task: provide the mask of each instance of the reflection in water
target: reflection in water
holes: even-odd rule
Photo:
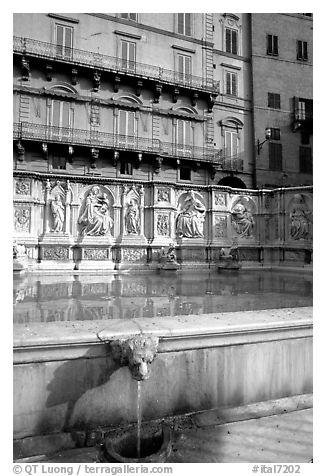
[[[246,310],[308,306],[312,306],[312,275],[289,274],[267,271],[243,271],[239,273],[194,272],[162,273],[152,273],[138,275],[128,274],[118,274],[106,276],[82,275],[28,276],[14,280],[14,323],[90,320],[148,318]]]

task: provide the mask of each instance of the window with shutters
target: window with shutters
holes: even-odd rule
[[[192,66],[191,62],[192,58],[189,56],[181,54],[177,54],[178,68],[178,78],[180,82],[189,84],[191,80],[191,76]]]
[[[178,13],[177,16],[177,33],[184,35],[191,36],[191,14],[189,13]]]
[[[227,28],[225,30],[225,46],[226,52],[234,54],[238,54],[238,31],[233,29]]]
[[[297,60],[307,61],[308,59],[308,46],[306,41],[297,40]]]
[[[312,120],[313,116],[313,100],[309,99],[295,97],[293,98],[294,104],[294,112],[295,120],[298,121],[307,121]]]
[[[299,169],[300,173],[305,173],[312,174],[312,154],[311,149],[310,147],[306,147],[300,146],[299,149]]]
[[[132,175],[133,173],[133,166],[131,162],[126,160],[121,160],[120,165],[120,174],[123,175]]]
[[[281,107],[280,98],[280,94],[276,93],[268,93],[268,104],[267,104],[269,108],[278,109],[282,108]]]
[[[225,130],[224,133],[224,155],[225,159],[230,159],[238,157],[239,147],[238,131],[229,130]]]
[[[269,34],[267,36],[267,55],[271,55],[276,56],[278,55],[278,36]]]
[[[282,144],[274,142],[269,142],[269,169],[273,171],[281,171],[282,169]]]
[[[270,138],[270,140],[280,140],[280,129],[278,128],[270,128],[271,133]]]
[[[135,71],[136,67],[136,43],[124,40],[121,40],[121,49],[122,69],[130,71]]]
[[[119,110],[118,136],[119,144],[123,144],[127,146],[135,144],[136,129],[135,112],[126,110]]]
[[[56,53],[57,57],[63,58],[67,58],[72,59],[73,37],[73,28],[59,24],[56,24],[55,29],[56,38],[55,36],[56,46]]]
[[[239,95],[238,94],[238,77],[237,73],[227,71],[225,74],[225,94],[235,96]]]
[[[50,126],[50,133],[52,138],[63,139],[69,139],[71,135],[73,124],[73,111],[71,103],[65,101],[55,100],[51,100],[50,103],[48,122]]]
[[[120,16],[122,18],[137,22],[138,18],[137,17],[137,13],[121,13]]]
[[[58,169],[65,170],[66,168],[66,158],[62,156],[53,156],[52,159],[52,169]]]
[[[192,140],[191,136],[192,132],[191,123],[192,122],[181,119],[177,120],[176,135],[176,140],[177,152],[183,155],[191,155],[192,147]]]

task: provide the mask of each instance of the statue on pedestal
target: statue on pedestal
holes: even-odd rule
[[[53,227],[52,231],[55,232],[62,232],[63,228],[64,220],[64,215],[65,211],[64,206],[61,200],[61,196],[58,194],[56,194],[54,199],[51,202],[51,209],[53,217]]]

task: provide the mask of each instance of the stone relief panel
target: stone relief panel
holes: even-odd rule
[[[69,249],[66,247],[56,246],[58,247],[44,247],[43,250],[43,259],[56,260],[67,260],[69,257]]]
[[[113,226],[112,211],[112,204],[113,198],[111,194],[108,190],[101,186],[94,185],[86,192],[80,209],[78,221],[79,231],[82,236],[100,236],[111,235],[111,230]]]
[[[252,199],[248,197],[244,196],[236,199],[233,203],[231,209],[231,222],[233,229],[239,237],[249,238],[253,236],[253,232],[255,224],[254,216],[253,216],[256,208],[254,203]]]
[[[146,251],[147,250],[141,249],[126,248],[124,249],[123,250],[123,260],[125,261],[134,262],[139,261],[143,261],[145,257]]]
[[[29,233],[30,231],[31,207],[23,206],[16,205],[14,208],[14,230],[19,233]]]
[[[225,238],[227,235],[227,217],[225,216],[221,216],[215,215],[214,220],[214,237],[217,238]]]
[[[293,240],[306,240],[312,238],[312,212],[309,208],[308,202],[306,197],[302,194],[295,194],[290,204],[289,209],[289,238]]]
[[[160,236],[170,236],[170,218],[169,214],[161,214],[161,213],[157,215],[157,234]]]
[[[31,181],[23,180],[17,180],[15,184],[15,194],[20,195],[28,196],[31,195]]]
[[[170,193],[171,193],[169,188],[158,188],[157,191],[157,202],[166,202],[170,203],[171,201],[171,197]]]
[[[87,260],[105,260],[109,259],[109,251],[108,249],[98,248],[83,248],[83,258]]]
[[[204,225],[206,213],[206,209],[204,205],[202,196],[198,193],[191,190],[185,194],[183,194],[179,197],[178,210],[176,220],[176,236],[179,238],[204,238]]]
[[[216,208],[225,208],[227,205],[227,195],[226,193],[214,192],[214,204]]]

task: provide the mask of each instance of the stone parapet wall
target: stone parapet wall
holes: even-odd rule
[[[14,238],[27,249],[30,269],[118,269],[132,267],[147,269],[157,265],[162,247],[174,243],[178,262],[184,266],[208,266],[218,259],[220,249],[235,242],[239,247],[241,261],[249,263],[310,263],[312,252],[312,187],[281,188],[273,190],[247,190],[216,186],[193,186],[164,182],[140,182],[109,180],[98,177],[80,178],[22,173],[16,173],[14,179]]]

